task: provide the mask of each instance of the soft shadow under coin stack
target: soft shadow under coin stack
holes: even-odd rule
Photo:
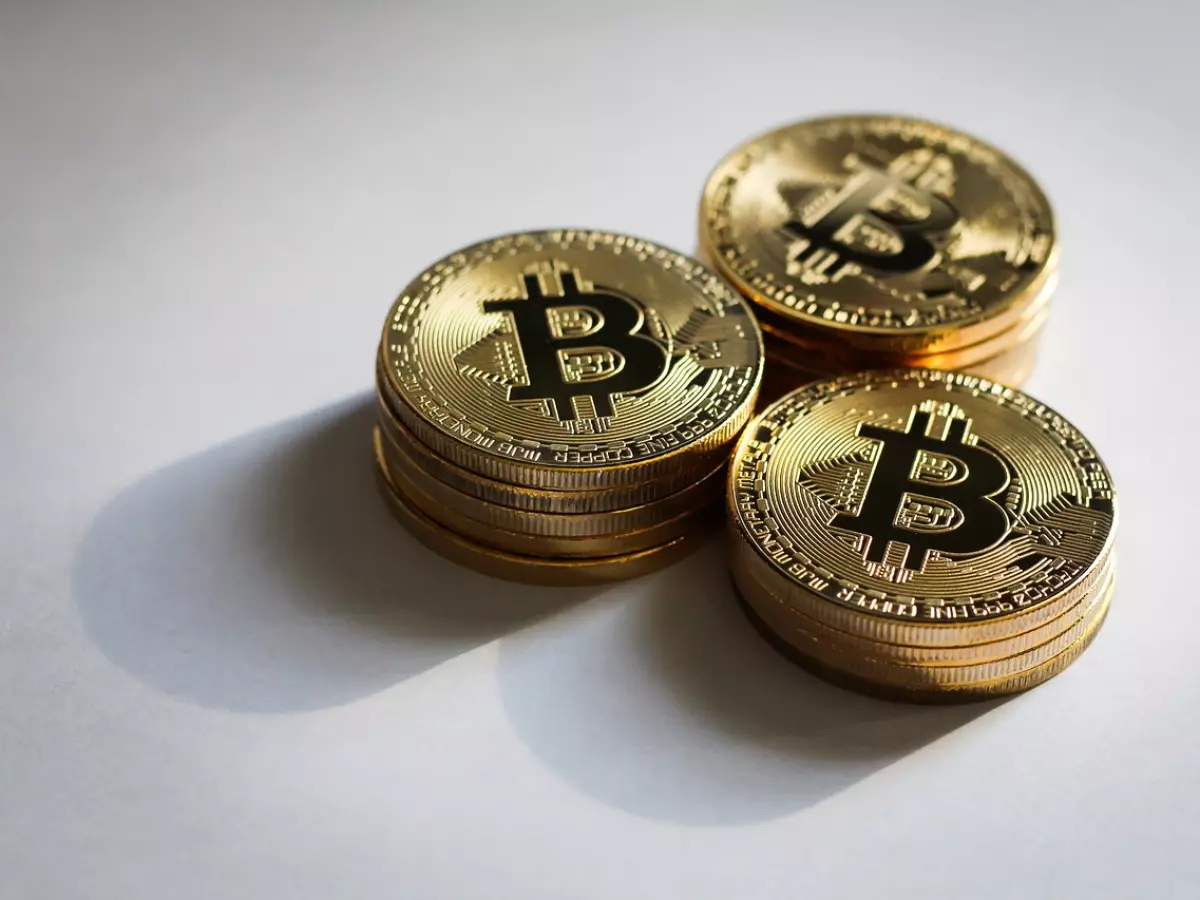
[[[702,196],[700,223],[700,253],[753,304],[763,330],[767,361],[762,400],[771,400],[810,380],[868,369],[919,367],[960,370],[1019,387],[1031,371],[1058,277],[1058,256],[1051,206],[1034,180],[1008,156],[972,137],[936,124],[892,116],[844,116],[796,123],[757,138],[734,150],[712,173]]]
[[[749,617],[776,646],[800,664],[835,682],[886,697],[931,702],[970,699],[1011,693],[1035,686],[1063,670],[1088,646],[1105,619],[1113,586],[1116,508],[1111,476],[1084,435],[1052,409],[1016,390],[961,373],[911,369],[864,373],[813,383],[766,408],[745,430],[731,465],[728,496],[733,578]]]
[[[755,405],[763,366],[760,334],[746,303],[716,275],[689,258],[637,238],[591,231],[549,231],[506,236],[465,248],[432,266],[411,283],[391,308],[376,361],[379,416],[373,446],[384,495],[397,516],[422,542],[441,554],[477,570],[511,580],[552,584],[582,584],[630,578],[686,556],[722,519],[725,476],[732,446]]]

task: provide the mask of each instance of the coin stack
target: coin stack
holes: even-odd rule
[[[1058,257],[1051,206],[1034,180],[1010,158],[973,137],[933,123],[891,116],[843,116],[796,123],[751,140],[722,160],[710,177],[701,199],[700,252],[755,305],[763,331],[768,363],[763,396],[774,398],[810,380],[867,369],[918,367],[965,371],[1018,387],[1030,373],[1058,278]]]
[[[867,372],[814,382],[769,406],[746,430],[734,454],[728,489],[733,578],[745,611],[777,648],[819,675],[847,686],[889,698],[931,702],[970,699],[1012,693],[1035,686],[1063,670],[1089,645],[1105,619],[1113,586],[1116,509],[1111,477],[1088,440],[1059,414],[1015,389],[962,373],[908,369]]]
[[[715,274],[687,257],[637,238],[594,231],[547,231],[505,236],[463,249],[428,268],[397,299],[386,322],[377,360],[378,425],[373,439],[383,494],[399,519],[423,542],[446,557],[501,578],[534,583],[583,584],[633,577],[680,559],[721,520],[726,469],[732,446],[754,407],[763,368],[761,336],[747,304]]]

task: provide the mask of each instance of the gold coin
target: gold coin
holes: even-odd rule
[[[421,441],[458,465],[489,478],[538,488],[584,490],[683,477],[715,468],[750,415],[761,376],[762,354],[759,330],[745,301],[716,275],[692,259],[640,239],[601,232],[566,230],[511,235],[471,246],[436,263],[414,280],[393,305],[381,343],[383,367],[396,414]]]
[[[778,637],[739,596],[740,604],[748,618],[764,638],[782,654],[818,677],[850,690],[894,701],[933,704],[974,702],[1017,693],[1033,688],[1059,674],[1078,658],[1093,642],[1107,616],[1110,598],[1105,599],[1103,609],[1091,626],[1076,642],[1042,665],[1009,677],[952,688],[907,688],[871,680],[825,664],[798,651],[795,647]]]
[[[697,529],[710,529],[720,521],[720,494],[714,494],[709,502],[639,528],[604,534],[566,534],[549,532],[546,526],[533,520],[540,514],[529,514],[531,530],[515,530],[510,521],[498,522],[479,518],[463,511],[464,502],[475,499],[455,492],[427,478],[414,477],[414,470],[403,465],[395,465],[396,458],[388,453],[393,447],[377,426],[374,436],[376,455],[382,462],[392,485],[408,502],[438,523],[468,539],[499,550],[537,557],[587,557],[610,556],[643,550]],[[592,516],[579,516],[581,528]]]
[[[410,450],[391,435],[382,439],[382,453],[390,471],[403,479],[431,501],[436,509],[444,509],[451,515],[470,518],[482,526],[533,536],[565,538],[603,538],[618,535],[630,536],[635,533],[679,521],[722,503],[725,469],[719,469],[683,491],[659,501],[625,509],[598,513],[546,513],[517,509],[483,500],[457,490],[424,471]],[[443,524],[465,532],[453,522],[443,520]]]
[[[854,352],[841,347],[816,344],[775,319],[759,318],[763,332],[765,351],[769,359],[795,360],[797,364],[834,376],[867,369],[899,368],[903,367],[965,370],[1038,339],[1049,317],[1050,304],[1043,300],[1031,306],[1020,320],[1008,329],[984,340],[955,350],[911,355],[896,353],[873,353]],[[1047,286],[1053,288],[1057,277]]]
[[[756,577],[756,573],[735,556],[732,567],[733,579],[741,597],[773,631],[785,637],[795,629],[818,641],[823,651],[834,655],[914,666],[958,666],[991,662],[1012,657],[1043,645],[1062,634],[1092,610],[1104,595],[1103,590],[1095,589],[1082,596],[1059,616],[1031,630],[990,642],[955,646],[917,647],[874,640],[827,626],[786,602]],[[1102,586],[1112,577],[1114,562],[1110,555],[1100,574],[1098,584]]]
[[[828,643],[819,635],[794,624],[787,631],[776,631],[777,635],[801,653],[829,666],[870,681],[911,689],[951,689],[1010,678],[1047,663],[1074,644],[1108,610],[1110,578],[1097,589],[1100,602],[1089,604],[1083,615],[1075,618],[1057,633],[1042,643],[1009,656],[972,663],[939,665],[908,664],[843,652]]]
[[[1033,331],[1021,342],[992,356],[972,361],[959,360],[953,354],[931,355],[927,358],[937,363],[927,368],[950,369],[967,373],[995,382],[1019,388],[1032,372],[1036,362],[1038,349],[1045,320],[1044,316],[1033,323]],[[832,371],[806,367],[801,364],[809,360],[804,352],[797,353],[796,345],[781,343],[771,333],[764,331],[764,346],[767,359],[760,396],[759,410],[767,405],[761,401],[762,395],[771,394],[773,401],[799,386],[847,372],[871,369],[887,369],[893,367],[864,361]]]
[[[623,555],[584,559],[547,559],[499,551],[470,540],[440,525],[415,507],[397,491],[377,458],[375,469],[380,482],[381,493],[394,515],[416,539],[438,555],[464,566],[494,577],[521,583],[562,586],[577,586],[609,583],[641,576],[666,567],[686,557],[708,539],[708,531],[689,533],[652,548]]]
[[[695,504],[693,486],[702,482],[706,484],[712,478],[723,481],[727,459],[722,459],[712,471],[684,479],[661,479],[655,482],[631,484],[607,490],[561,491],[546,490],[513,485],[470,472],[433,452],[399,421],[391,407],[385,386],[379,382],[379,424],[392,442],[402,449],[414,467],[460,492],[487,502],[533,512],[561,514],[604,513],[659,502],[676,504],[679,510]]]
[[[1035,628],[1057,616],[1093,586],[1113,545],[1116,508],[1111,476],[1086,438],[1058,413],[1017,390],[961,373],[911,369],[857,374],[811,384],[768,407],[745,431],[732,462],[727,498],[735,535],[730,545],[777,595],[826,625],[881,641],[919,646],[951,646],[995,640]]]
[[[1057,245],[1051,207],[1035,181],[1009,157],[977,139],[940,125],[896,116],[857,115],[798,122],[754,139],[732,152],[710,175],[700,205],[700,241],[705,256],[746,296],[812,334],[869,351],[913,353],[947,350],[974,344],[1012,326],[1057,264]]]

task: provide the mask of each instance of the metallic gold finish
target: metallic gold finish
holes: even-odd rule
[[[1049,294],[1037,301],[1018,322],[1008,329],[982,341],[956,350],[913,355],[880,353],[873,354],[857,353],[829,344],[817,345],[776,320],[760,317],[768,359],[782,361],[825,373],[829,376],[870,368],[877,369],[908,367],[965,370],[1039,339],[1050,314]],[[1047,283],[1047,290],[1055,289],[1058,280],[1056,276]]]
[[[390,436],[382,439],[382,453],[394,480],[403,482],[405,493],[420,492],[420,506],[444,524],[471,536],[467,528],[474,527],[519,533],[523,536],[565,539],[561,545],[578,551],[583,545],[578,539],[613,539],[616,535],[630,539],[648,529],[653,532],[674,528],[722,503],[725,471],[723,467],[677,494],[649,504],[601,513],[576,514],[545,513],[516,509],[482,500],[459,491],[423,471],[405,447]],[[643,546],[662,542],[666,537],[648,541]],[[474,525],[458,525],[464,519],[473,521]],[[488,544],[487,538],[475,537]]]
[[[1110,579],[1097,588],[1099,602],[1090,604],[1084,615],[1075,619],[1056,635],[1043,643],[1010,656],[968,664],[931,666],[896,663],[845,652],[823,640],[819,635],[796,626],[786,631],[774,630],[777,636],[790,644],[799,652],[831,668],[836,668],[852,676],[905,689],[955,689],[1013,678],[1049,662],[1071,647],[1108,612]],[[761,619],[766,622],[760,609],[755,608]]]
[[[1072,645],[1043,665],[1020,674],[995,681],[956,688],[937,688],[908,689],[852,675],[840,669],[829,666],[799,652],[795,647],[778,637],[739,596],[740,603],[748,618],[764,638],[782,654],[815,675],[841,687],[893,701],[929,704],[948,704],[981,701],[1022,692],[1033,688],[1059,674],[1074,662],[1093,642],[1105,620],[1107,609],[1094,623],[1091,628]]]
[[[491,576],[523,583],[563,586],[574,586],[609,583],[636,577],[656,571],[684,558],[708,538],[708,531],[689,533],[655,547],[629,554],[586,559],[546,559],[498,551],[469,540],[440,525],[416,508],[397,491],[378,457],[375,466],[384,498],[395,516],[422,544],[447,559]]]
[[[496,549],[528,556],[576,558],[619,555],[646,549],[694,531],[713,528],[720,520],[720,495],[715,493],[707,503],[637,529],[629,529],[622,532],[590,535],[547,534],[544,525],[534,522],[542,531],[513,530],[508,523],[502,524],[477,518],[462,511],[463,502],[474,499],[461,494],[453,499],[450,488],[428,490],[436,482],[412,477],[415,470],[394,464],[396,457],[389,455],[390,443],[376,427],[374,439],[377,458],[382,460],[393,488],[407,501],[437,523],[456,532],[465,538]],[[591,516],[579,516],[579,525],[584,528]]]
[[[1020,388],[1031,374],[1036,362],[1041,336],[1040,330],[1021,343],[992,357],[970,365],[948,365],[934,354],[935,368],[951,368],[1000,384]],[[758,411],[792,391],[811,382],[832,377],[834,373],[805,369],[795,363],[804,356],[797,356],[789,345],[783,352],[776,349],[775,339],[764,331],[767,361],[759,397]],[[857,366],[854,371],[881,368],[866,362]]]
[[[700,501],[696,499],[697,492],[690,492],[692,485],[703,483],[708,490],[714,477],[723,489],[727,459],[722,459],[714,470],[688,479],[675,493],[664,496],[664,481],[668,489],[677,479],[663,479],[649,483],[637,483],[614,488],[583,491],[552,491],[513,485],[482,476],[458,466],[436,453],[422,442],[399,421],[392,409],[383,385],[379,383],[379,424],[390,442],[403,451],[408,464],[456,491],[489,503],[537,513],[562,514],[598,514],[661,503],[668,509],[678,511]]]
[[[577,491],[648,483],[665,476],[666,492],[716,467],[751,413],[763,369],[761,337],[747,304],[718,277],[694,260],[640,239],[595,231],[561,230],[512,235],[473,245],[436,263],[414,280],[394,304],[380,346],[386,392],[396,415],[421,442],[456,465],[495,480],[542,489]]]
[[[700,205],[700,239],[703,255],[745,295],[813,338],[872,353],[915,355],[958,350],[1011,329],[1040,294],[1057,267],[1057,245],[1051,207],[1034,180],[1010,158],[975,138],[938,124],[894,116],[854,115],[798,122],[751,140],[721,162],[709,178]]]
[[[877,641],[925,647],[950,647],[998,640],[1043,626],[1077,603],[1096,586],[1111,550],[1117,513],[1111,477],[1086,438],[1057,413],[1021,392],[973,376],[928,370],[863,373],[811,384],[767,408],[748,428],[735,451],[727,497],[734,528],[733,551],[778,598],[826,626]]]
[[[785,635],[796,629],[811,635],[825,648],[834,653],[899,664],[931,667],[976,664],[1003,659],[1028,651],[1057,637],[1083,617],[1099,603],[1103,592],[1094,590],[1083,595],[1060,615],[1033,629],[1008,637],[988,642],[951,646],[924,647],[873,640],[854,633],[831,628],[782,599],[760,580],[752,567],[746,565],[743,557],[735,555],[732,561],[732,575],[740,596],[775,633]],[[1112,577],[1114,562],[1110,555],[1100,574],[1098,584],[1103,585]]]

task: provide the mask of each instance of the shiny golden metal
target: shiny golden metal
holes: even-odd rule
[[[1042,322],[1038,322],[1036,331],[1024,341],[991,357],[969,364],[948,364],[946,360],[931,354],[932,368],[954,369],[1011,387],[1020,388],[1027,379],[1035,366],[1040,343]],[[769,333],[764,331],[764,342],[767,360],[757,409],[761,411],[768,405],[793,390],[810,382],[832,377],[835,373],[804,368],[798,364],[806,357],[796,354],[794,346],[781,344]],[[869,362],[864,362],[846,371],[886,368]]]
[[[1096,585],[1112,547],[1117,509],[1110,475],[1085,437],[1057,413],[1017,390],[959,373],[912,369],[861,373],[811,384],[767,408],[746,430],[734,455],[727,496],[735,534],[730,547],[776,596],[826,626],[878,641],[924,647],[948,647],[999,640],[1043,626],[1080,601]]]
[[[625,538],[631,541],[641,532],[683,527],[702,510],[710,510],[723,502],[724,468],[709,474],[707,478],[663,500],[622,510],[592,513],[546,513],[517,509],[483,500],[459,491],[425,472],[407,448],[388,435],[382,442],[382,453],[394,480],[401,480],[406,493],[420,492],[418,505],[434,518],[465,534],[470,526],[459,525],[460,519],[470,519],[480,528],[511,532],[530,537],[563,538],[563,547],[582,547],[573,539],[587,538],[600,545],[599,539]],[[667,536],[647,541],[642,546],[663,542]]]
[[[1050,314],[1049,293],[1046,298],[1031,304],[1025,315],[1010,328],[975,344],[949,351],[915,354],[866,353],[853,351],[827,342],[823,345],[814,343],[777,319],[760,318],[767,358],[826,373],[827,377],[868,369],[899,368],[903,367],[966,370],[1039,339]],[[1057,281],[1057,275],[1046,287],[1053,288]]]
[[[375,466],[384,498],[395,516],[421,543],[436,553],[454,562],[491,576],[521,583],[568,586],[610,583],[640,576],[666,567],[688,556],[708,538],[708,531],[689,533],[652,548],[624,555],[585,559],[551,559],[526,556],[495,550],[463,537],[435,522],[404,498],[390,481],[381,460],[377,457]]]
[[[1110,581],[1103,610],[1088,629],[1071,646],[1041,665],[1020,673],[988,682],[980,682],[953,688],[939,687],[907,688],[862,677],[823,663],[800,652],[794,646],[778,637],[740,597],[743,611],[765,639],[785,656],[819,677],[845,688],[886,699],[906,702],[940,704],[980,701],[1017,693],[1033,688],[1059,674],[1078,658],[1093,642],[1105,620],[1113,587]]]
[[[415,470],[396,463],[396,456],[388,454],[392,447],[377,427],[375,432],[376,454],[383,461],[392,486],[405,500],[436,522],[470,540],[496,549],[528,556],[573,558],[611,556],[644,550],[697,530],[711,530],[719,523],[721,507],[719,492],[705,504],[644,526],[615,533],[574,535],[549,532],[544,524],[530,520],[530,526],[542,531],[514,530],[508,521],[501,524],[472,516],[462,511],[472,499],[455,491],[427,478],[414,477]],[[585,527],[590,515],[578,516],[580,527]],[[525,513],[530,518],[543,514]]]
[[[381,342],[384,382],[394,412],[424,444],[461,467],[495,480],[544,489],[587,490],[658,481],[665,494],[717,466],[750,414],[762,374],[760,331],[744,300],[717,276],[694,260],[641,239],[600,232],[564,230],[511,235],[471,246],[431,266],[407,287],[393,306]]]
[[[734,556],[732,563],[733,580],[742,598],[771,630],[784,637],[796,629],[816,639],[825,651],[840,656],[913,666],[937,667],[989,663],[1033,650],[1058,637],[1089,613],[1101,600],[1104,591],[1094,589],[1081,597],[1057,617],[1033,629],[994,641],[956,646],[923,647],[877,641],[856,634],[828,627],[778,596],[758,578],[756,573],[741,556]],[[1112,576],[1115,561],[1110,555],[1101,572],[1097,584],[1104,585]]]
[[[700,204],[701,253],[744,294],[818,341],[830,341],[869,352],[912,354],[948,351],[975,344],[1012,327],[1057,268],[1057,245],[1051,207],[1035,181],[1009,157],[975,138],[938,124],[895,116],[853,115],[799,122],[755,138],[732,152],[710,175]]]
[[[720,482],[716,492],[722,492],[727,461],[723,458],[713,471],[694,475],[675,492],[654,500],[664,492],[660,483],[633,484],[606,490],[572,491],[553,491],[513,485],[473,473],[436,454],[401,423],[392,410],[384,387],[379,385],[379,422],[386,436],[405,456],[405,463],[456,491],[485,502],[531,512],[553,514],[598,514],[641,508],[646,512],[632,516],[645,522],[669,517],[700,504],[699,494],[712,490],[714,480]]]
[[[799,652],[823,664],[864,680],[910,689],[957,689],[980,683],[995,682],[1013,677],[1046,664],[1073,645],[1105,615],[1108,610],[1110,579],[1098,586],[1098,602],[1090,603],[1083,615],[1073,619],[1055,635],[1042,643],[1009,656],[972,663],[939,665],[907,664],[878,659],[851,652],[830,643],[819,634],[796,625],[784,631],[774,630],[777,636],[790,644]],[[769,626],[760,609],[754,608],[761,620]]]

